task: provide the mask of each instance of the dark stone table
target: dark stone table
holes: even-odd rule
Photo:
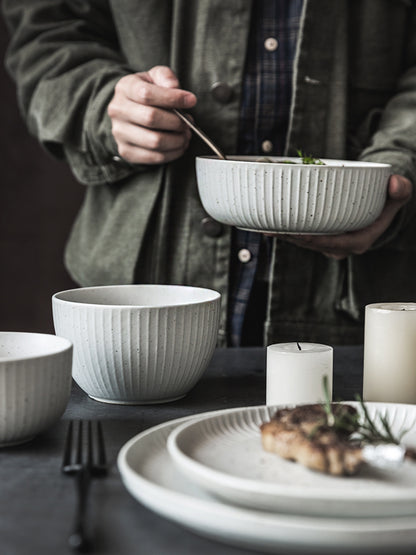
[[[211,410],[252,405],[265,404],[265,362],[266,350],[262,348],[217,349],[203,378],[185,398],[169,404],[138,406],[112,405],[93,401],[74,384],[70,402],[61,420],[54,427],[25,445],[0,449],[0,555],[63,555],[68,552],[67,537],[71,527],[75,508],[75,490],[73,481],[60,473],[60,466],[67,419],[99,419],[103,421],[107,452],[111,466],[109,477],[93,482],[89,507],[90,525],[96,539],[94,553],[106,555],[174,555],[231,555],[255,552],[235,548],[203,538],[151,512],[131,497],[122,484],[116,465],[117,454],[126,441],[143,430],[168,420]],[[334,399],[352,400],[362,389],[362,346],[334,348]]]

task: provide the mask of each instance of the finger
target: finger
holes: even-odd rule
[[[305,248],[319,251],[323,253],[344,257],[350,254],[361,254],[369,248],[374,240],[375,234],[370,228],[364,228],[366,229],[337,235],[319,236],[305,236],[297,242]]]
[[[389,186],[389,197],[381,214],[377,219],[364,230],[367,234],[367,239],[370,247],[378,237],[390,226],[400,209],[410,200],[412,193],[412,185],[410,181],[405,178],[398,176],[392,176]],[[356,235],[360,232],[350,233],[352,241],[355,239],[354,235]]]
[[[346,258],[347,258],[347,254],[338,254],[327,252],[323,252],[322,254],[328,258],[334,259],[337,260],[342,260]]]
[[[184,149],[180,149],[162,152],[151,150],[128,144],[124,144],[118,149],[121,157],[128,162],[134,164],[138,164],[155,165],[169,163],[181,157],[184,153]]]
[[[196,103],[196,96],[192,93],[181,89],[175,88],[163,87],[147,81],[138,74],[133,74],[130,79],[120,80],[118,84],[116,85],[127,98],[134,102],[150,106],[156,106],[170,109],[174,108],[181,109],[185,109],[193,107]]]
[[[355,248],[355,244],[351,245],[349,234],[342,234],[338,235],[325,236],[309,235],[289,235],[281,237],[286,241],[292,243],[299,247],[320,252],[326,256],[333,258],[340,259],[344,258],[350,254],[353,254],[351,249]]]
[[[402,176],[394,175],[390,177],[388,192],[388,198],[381,214],[372,224],[366,228],[368,232],[373,238],[373,242],[388,228],[399,211],[411,198],[413,187],[411,181]]]
[[[411,181],[403,176],[396,175],[392,175],[389,182],[388,193],[390,199],[396,201],[400,202],[404,204],[411,198],[413,188]]]
[[[412,184],[408,179],[402,176],[395,175],[391,177],[389,184],[389,195],[382,212],[378,218],[371,224],[365,228],[347,233],[335,235],[321,235],[323,236],[299,234],[301,235],[282,235],[282,239],[295,244],[300,247],[321,252],[326,256],[337,259],[342,259],[349,255],[360,255],[367,251],[389,226],[400,209],[411,198],[412,192]]]
[[[301,234],[300,235],[294,234],[278,234],[278,238],[288,243],[293,244],[302,248],[310,248],[314,250],[320,250],[319,246],[315,247],[314,243],[305,236]]]
[[[188,132],[184,133],[180,133],[157,131],[152,130],[126,122],[120,121],[113,124],[113,134],[118,145],[128,144],[148,150],[158,151],[162,153],[173,150],[185,150],[189,143],[190,136]],[[120,156],[125,157],[120,151]]]
[[[155,129],[179,132],[184,132],[189,129],[187,125],[178,118],[175,114],[170,111],[155,107],[142,105],[127,99],[120,101],[114,99],[110,104],[108,108],[108,114],[113,120],[120,119],[124,121],[151,129]]]
[[[167,66],[156,66],[151,68],[147,73],[153,83],[160,86],[170,88],[180,88],[179,80],[174,72]]]

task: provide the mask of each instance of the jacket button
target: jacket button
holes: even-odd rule
[[[240,262],[244,263],[245,264],[249,262],[252,258],[252,254],[251,253],[248,249],[244,248],[240,250],[239,250],[237,255]]]
[[[222,82],[217,82],[212,85],[211,90],[212,95],[215,100],[222,104],[227,104],[232,98],[233,94],[233,90],[231,86],[226,83]]]
[[[216,238],[222,235],[223,231],[223,225],[209,217],[206,217],[201,220],[201,226],[204,234],[209,237]]]
[[[262,151],[266,153],[268,153],[272,152],[273,148],[273,143],[269,140],[264,140],[261,145]]]

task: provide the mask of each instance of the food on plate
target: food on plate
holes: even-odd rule
[[[311,404],[288,408],[279,409],[270,421],[261,425],[262,447],[267,451],[275,453],[286,459],[295,461],[311,469],[335,475],[352,475],[357,473],[363,463],[360,442],[350,440],[351,433],[358,431],[358,414],[355,408],[349,405],[331,404],[332,412],[337,419],[342,420],[346,423],[346,427],[336,428],[327,423],[327,413],[325,407],[319,404]]]
[[[323,161],[315,158],[309,155],[304,155],[300,149],[297,152],[300,159],[298,163],[292,160],[278,160],[277,163],[293,164],[300,163],[298,164],[321,165],[326,165]],[[267,157],[257,158],[256,162],[275,163],[273,160]]]
[[[264,423],[260,426],[263,449],[275,453],[282,457],[299,463],[311,469],[334,475],[355,475],[368,459],[368,452],[364,447],[383,445],[400,447],[404,457],[410,460],[416,460],[416,449],[402,445],[402,438],[410,430],[402,428],[397,434],[393,432],[386,415],[378,414],[371,416],[365,403],[357,396],[360,412],[352,405],[331,402],[328,388],[327,377],[323,378],[325,402],[321,404],[298,405],[293,408],[278,409],[269,422]],[[386,455],[378,454],[382,458]]]

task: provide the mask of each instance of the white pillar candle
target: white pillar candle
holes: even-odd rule
[[[319,344],[303,343],[286,343],[270,345],[267,348],[266,379],[266,405],[283,404],[310,403],[322,403],[325,399],[323,384],[324,376],[327,376],[329,394],[332,400],[333,366],[333,350],[330,346]]]
[[[365,314],[363,393],[364,400],[370,401],[416,403],[416,303],[378,303],[366,305]]]

